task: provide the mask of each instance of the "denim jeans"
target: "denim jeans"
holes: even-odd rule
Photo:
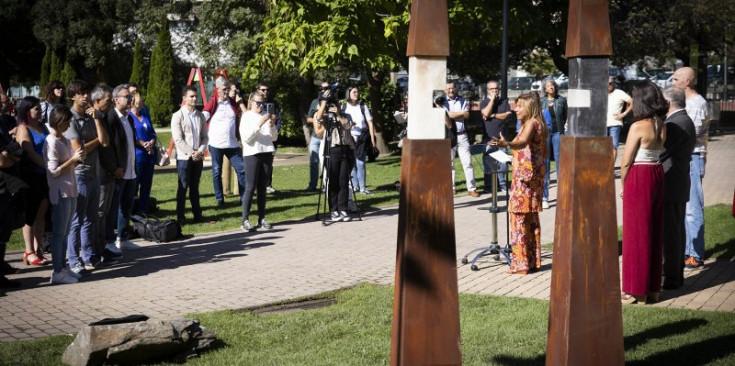
[[[200,205],[199,185],[203,167],[203,161],[194,162],[191,158],[187,160],[177,160],[176,165],[178,176],[178,185],[176,198],[177,202],[176,206],[177,218],[181,219],[185,217],[185,209],[186,193],[189,189],[189,196],[193,214],[195,219],[202,217],[202,211]]]
[[[607,127],[607,135],[611,137],[612,137],[613,146],[614,150],[618,148],[619,142],[622,126],[614,126],[610,127]]]
[[[251,210],[253,192],[257,191],[257,196],[258,224],[265,218],[266,196],[266,190],[269,173],[271,173],[274,156],[272,153],[267,152],[244,157],[245,164],[247,167],[247,171],[246,175],[248,179],[244,192],[242,203],[242,222],[247,221]]]
[[[558,180],[560,175],[559,166],[559,161],[561,138],[562,134],[558,133],[550,133],[547,139],[547,151],[553,151],[553,156],[556,163],[557,186],[558,188]],[[549,195],[550,169],[550,154],[549,159],[545,159],[546,173],[544,180],[543,195],[543,200],[548,200]]]
[[[309,146],[310,179],[307,189],[316,189],[317,187],[319,177],[320,155],[320,146],[323,140],[318,138],[312,134]]]
[[[455,177],[454,160],[457,154],[459,155],[465,176],[467,187],[467,191],[475,191],[476,187],[474,173],[474,169],[471,158],[470,145],[467,134],[465,133],[457,136],[457,145],[451,149],[451,161],[452,183],[452,188],[455,189]]]
[[[138,210],[143,213],[147,213],[148,209],[153,176],[155,164],[148,159],[141,159],[143,160],[136,161],[138,177],[137,178],[136,190],[138,198]]]
[[[500,148],[493,146],[489,146],[485,141],[485,150],[483,156],[484,184],[486,192],[492,192],[492,173],[497,171],[498,187],[498,192],[507,190],[505,176],[508,170],[507,164],[499,162],[489,155],[491,153],[500,150]]]
[[[685,220],[686,244],[685,255],[694,257],[700,260],[704,260],[705,255],[704,232],[704,220],[703,209],[704,201],[703,197],[702,180],[705,163],[705,159],[698,154],[692,154],[690,164],[690,193],[689,200],[686,205]]]
[[[351,172],[351,181],[353,190],[356,191],[366,190],[366,161],[367,157],[364,157],[362,160],[356,157],[355,160],[355,165]]]
[[[224,198],[222,180],[222,173],[223,157],[227,157],[229,160],[236,173],[239,187],[240,197],[242,198],[243,193],[246,182],[244,163],[240,148],[225,148],[221,149],[209,145],[209,151],[211,156],[212,168],[213,184],[216,202],[224,202]]]
[[[52,233],[50,247],[51,245],[53,268],[54,272],[59,272],[65,267],[65,253],[69,253],[69,265],[72,267],[78,263],[78,258],[74,249],[70,245],[67,251],[67,238],[70,228],[72,219],[76,210],[77,202],[77,197],[59,197],[57,204],[53,206],[52,221]],[[72,252],[74,255],[74,262],[71,256]]]
[[[97,177],[92,177],[75,174],[78,190],[78,197],[76,198],[75,209],[72,213],[71,224],[68,232],[67,243],[69,264],[72,267],[79,263],[80,257],[83,263],[90,264],[102,254],[97,251],[96,241],[97,221],[98,217],[97,212],[99,206],[100,192],[100,184]],[[55,226],[56,220],[51,223]],[[55,211],[53,214],[55,219]]]
[[[135,193],[136,183],[136,179],[117,179],[115,186],[116,191],[119,191],[119,204],[116,209],[117,215],[117,238],[122,240],[126,238],[125,231],[130,220]]]

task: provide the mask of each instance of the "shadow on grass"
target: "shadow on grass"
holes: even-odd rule
[[[715,257],[719,260],[731,261],[735,259],[735,239],[731,239],[725,243],[720,243],[714,246],[714,248],[707,253],[707,257]]]
[[[705,365],[715,360],[735,354],[735,348],[731,347],[735,340],[735,334],[729,334],[689,344],[681,344],[674,349],[670,349],[653,354],[641,360],[626,361],[626,365]],[[676,335],[682,335],[693,331],[708,324],[708,320],[700,319],[688,319],[655,327],[624,338],[624,347],[626,352],[652,340],[661,339]],[[499,355],[485,359],[488,364],[495,364],[511,366],[532,366],[545,364],[545,355],[532,358],[521,358],[504,355]]]

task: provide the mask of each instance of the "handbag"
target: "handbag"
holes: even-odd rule
[[[166,149],[160,142],[156,136],[156,139],[158,147],[158,154],[157,165],[161,166],[165,166],[170,165],[170,158],[168,153]]]
[[[164,242],[169,242],[177,239],[181,234],[181,225],[175,220],[170,219],[160,220],[154,216],[138,215],[132,215],[134,231],[144,239],[150,241],[155,241],[159,243]]]

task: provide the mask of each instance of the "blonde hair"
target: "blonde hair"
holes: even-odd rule
[[[137,108],[138,103],[142,101],[142,97],[140,93],[136,91],[137,92],[132,93],[131,106],[133,106]]]
[[[548,127],[545,119],[541,111],[540,103],[540,99],[539,95],[535,92],[527,92],[529,93],[524,93],[518,96],[515,101],[516,105],[526,109],[528,116],[526,121],[522,121],[525,125],[525,122],[532,119],[537,119],[541,123],[542,129],[544,132],[544,139],[548,134]]]

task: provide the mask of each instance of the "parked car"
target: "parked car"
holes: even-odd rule
[[[669,87],[672,83],[673,76],[673,72],[671,71],[664,71],[658,73],[650,79],[662,89]]]
[[[562,73],[557,73],[553,75],[554,79],[560,90],[561,89],[568,89],[568,77]]]
[[[512,77],[509,81],[509,89],[514,90],[530,90],[533,82],[534,81],[532,77]]]
[[[404,91],[408,90],[409,83],[408,76],[404,76],[406,77],[399,77],[396,82],[397,87],[403,90]]]

